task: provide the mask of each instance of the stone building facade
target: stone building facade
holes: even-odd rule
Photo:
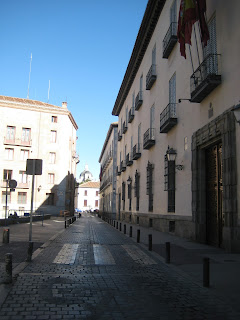
[[[0,146],[0,161],[1,181],[0,185],[1,197],[0,216],[4,219],[6,211],[6,181],[12,179],[17,181],[17,186],[14,193],[8,189],[7,204],[7,216],[15,211],[20,215],[29,211],[31,207],[31,198],[32,176],[26,174],[26,163],[27,159],[43,159],[42,175],[35,175],[34,198],[34,209],[43,212],[55,215],[59,214],[61,210],[68,210],[74,213],[74,198],[76,166],[78,162],[78,156],[76,153],[76,132],[78,128],[74,119],[65,102],[59,107],[42,102],[33,100],[0,96],[0,113],[1,123]]]
[[[240,2],[236,0],[228,2],[208,0],[205,15],[210,37],[205,48],[202,44],[199,23],[194,23],[192,31],[191,46],[186,45],[186,60],[180,53],[177,34],[180,0],[149,0],[138,34],[128,66],[113,108],[112,114],[118,116],[118,146],[117,165],[119,169],[117,184],[117,218],[148,226],[183,237],[192,239],[208,244],[225,248],[230,251],[240,251],[239,223],[240,219],[239,205],[240,193],[240,128],[231,109],[240,102],[239,89],[240,63],[238,56],[240,47],[238,21],[238,13],[240,9]]]

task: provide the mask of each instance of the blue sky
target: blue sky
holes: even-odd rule
[[[32,52],[31,77],[29,95],[30,99],[48,102],[48,88],[50,79],[50,88],[49,103],[60,106],[63,101],[67,101],[68,107],[77,123],[79,128],[77,133],[78,137],[77,149],[80,159],[77,171],[77,177],[87,163],[95,178],[98,178],[100,170],[98,160],[111,122],[115,122],[119,119],[111,114],[112,110],[132,52],[137,35],[147,4],[147,0],[31,0],[0,0],[1,17],[0,22],[0,37],[1,41],[0,66],[1,75],[0,90],[0,95],[27,98],[30,63],[30,57]]]

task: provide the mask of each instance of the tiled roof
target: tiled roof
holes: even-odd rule
[[[80,185],[79,184],[79,188],[95,188],[99,189],[100,187],[100,182],[98,181],[96,182],[92,181],[88,181],[90,182],[86,182]]]

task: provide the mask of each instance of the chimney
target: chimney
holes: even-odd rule
[[[62,108],[68,109],[67,108],[67,102],[62,102]]]

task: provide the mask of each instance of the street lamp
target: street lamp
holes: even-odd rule
[[[172,149],[174,148],[169,148],[169,145],[168,148],[167,153],[166,151],[168,161],[175,161],[176,159],[177,154],[176,150]],[[175,165],[175,168],[180,171],[182,171],[184,167],[183,165]]]
[[[127,180],[127,184],[130,185],[131,185],[132,181],[131,177],[129,175],[129,178]]]
[[[233,112],[236,120],[239,125],[240,125],[240,104],[239,104],[234,107],[232,109]]]

